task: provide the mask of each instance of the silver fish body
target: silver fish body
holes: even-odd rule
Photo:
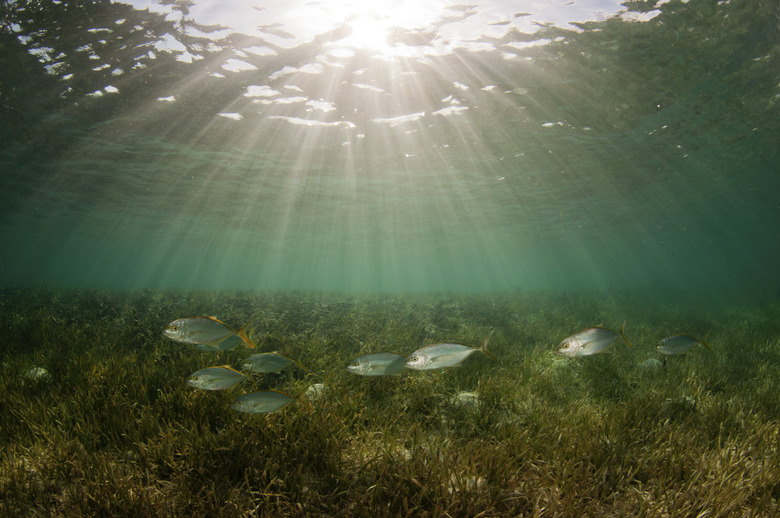
[[[221,366],[217,367],[211,367],[199,370],[189,376],[186,381],[187,384],[195,388],[203,390],[222,390],[230,388],[247,378],[247,375],[243,374],[228,366]]]
[[[405,367],[415,370],[429,370],[456,366],[463,362],[467,357],[476,352],[481,352],[492,359],[497,359],[487,350],[487,346],[490,339],[490,334],[485,340],[481,346],[475,347],[453,343],[442,343],[430,345],[417,350],[409,356],[405,363]]]
[[[238,411],[248,413],[262,413],[273,412],[282,409],[299,398],[275,391],[271,390],[269,391],[255,392],[245,394],[235,399],[231,405],[231,408]]]
[[[400,372],[404,369],[405,365],[406,356],[398,353],[386,352],[364,355],[353,359],[346,369],[354,374],[365,376],[379,376],[396,374]]]
[[[685,334],[679,334],[664,338],[656,344],[655,348],[659,353],[670,355],[681,354],[685,354],[695,346],[698,345],[702,346],[711,351],[704,339],[697,339]]]
[[[224,350],[228,350],[232,349],[237,346],[243,344],[244,342],[240,336],[236,334],[236,335],[229,336],[223,340],[213,345],[205,344],[193,344],[196,349],[200,351],[206,352],[210,352]]]
[[[274,352],[269,352],[252,355],[246,358],[242,366],[243,370],[256,373],[264,373],[273,372],[278,373],[296,362]]]
[[[624,322],[620,332],[598,326],[586,329],[572,335],[563,340],[555,350],[555,354],[568,357],[576,357],[585,356],[602,353],[613,343],[618,336],[622,337],[626,344],[630,347],[632,346],[624,334],[625,322]]]
[[[246,325],[237,331],[214,317],[189,317],[175,320],[164,329],[163,334],[173,340],[184,343],[209,346],[218,351],[223,347],[219,346],[226,340],[230,340],[228,349],[238,344],[236,337],[245,343],[249,348],[255,348],[255,345],[246,333]]]

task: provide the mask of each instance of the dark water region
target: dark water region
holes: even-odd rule
[[[350,3],[264,4],[189,2],[3,2],[0,13],[0,285],[46,285],[107,288],[292,289],[364,292],[659,289],[765,296],[777,294],[778,220],[779,51],[778,4],[773,0],[545,3],[545,7],[495,1],[471,5],[375,4],[361,8]]]
[[[678,300],[671,304],[665,296],[518,293],[498,295],[350,295],[290,291],[230,292],[4,289],[0,291],[0,408],[0,513],[4,516],[528,516],[775,516],[780,509],[780,305],[771,303]],[[424,345],[446,340],[477,345],[493,329],[490,349],[497,360],[476,353],[460,366],[435,373],[405,370],[401,375],[366,379],[344,369],[357,355],[382,351],[411,352]],[[250,325],[257,348],[207,352],[163,338],[162,329],[173,319],[189,314],[214,315],[233,326]],[[293,367],[278,374],[256,375],[229,390],[210,392],[189,388],[184,381],[194,371],[219,364],[237,366],[256,350],[277,351],[308,366],[310,373]],[[624,319],[632,348],[617,342],[606,353],[582,358],[564,358],[551,353],[557,344],[575,331],[599,323],[617,330]],[[318,388],[278,413],[251,415],[232,411],[229,404],[242,394],[271,389],[295,395],[313,386]],[[702,347],[664,360],[652,347],[660,338],[682,332],[706,338],[712,353]]]

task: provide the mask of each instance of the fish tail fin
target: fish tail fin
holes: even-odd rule
[[[247,331],[249,324],[247,323],[238,330],[237,332],[239,336],[246,345],[251,349],[255,349],[256,345],[248,335]]]
[[[305,372],[310,373],[311,371],[312,370],[308,368],[297,360],[293,360],[293,363],[298,367],[305,371]]]
[[[313,408],[310,401],[305,397],[306,393],[314,386],[310,383],[307,387],[302,390],[296,395],[294,396],[294,400],[308,408],[310,410]]]
[[[621,328],[620,334],[622,338],[629,348],[633,347],[632,346],[625,334],[625,326],[626,322],[624,319],[624,321]]]
[[[490,358],[494,360],[498,360],[497,359],[487,348],[489,342],[493,334],[494,330],[493,331],[492,327],[488,335],[483,342],[479,349],[480,351]]]
[[[699,343],[705,347],[709,352],[713,352],[709,345],[707,344],[705,340],[710,333],[710,331],[708,331],[703,337],[699,339]]]
[[[307,387],[299,392],[294,396],[296,401],[301,404],[311,408],[311,403],[308,402],[305,397],[302,397],[306,395],[306,392],[313,386],[309,385]]]

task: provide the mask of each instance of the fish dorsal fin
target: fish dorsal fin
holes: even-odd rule
[[[242,376],[246,377],[247,375],[237,370],[231,366],[229,365],[222,365],[218,367],[221,368],[223,368],[229,370]]]

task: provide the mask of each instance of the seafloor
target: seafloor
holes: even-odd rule
[[[0,515],[5,516],[581,516],[775,516],[780,508],[780,302],[640,294],[511,293],[491,295],[360,296],[297,292],[210,292],[70,290],[17,288],[0,290]],[[225,392],[196,391],[185,384],[186,376],[202,367],[228,364],[237,367],[250,352],[245,346],[222,352],[198,352],[193,346],[170,341],[160,333],[171,319],[192,315],[215,315],[235,328],[249,322],[260,351],[278,351],[311,368],[311,374],[295,367],[278,374],[258,375]],[[490,348],[498,360],[476,353],[456,369],[373,378],[355,376],[344,369],[360,353],[384,351],[409,353],[426,344],[449,341],[478,345],[493,327]],[[598,323],[617,330],[624,320],[633,349],[617,340],[605,354],[569,360],[551,352],[565,336]],[[272,388],[294,394],[322,382],[303,399],[274,414],[240,414],[229,408],[239,394]],[[706,338],[713,352],[700,347],[664,362],[652,345],[663,337],[682,332]]]

